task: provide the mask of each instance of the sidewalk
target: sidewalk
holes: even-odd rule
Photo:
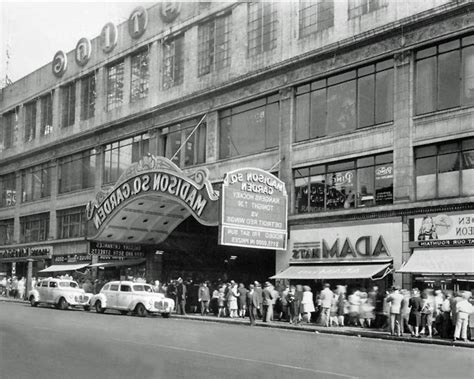
[[[464,341],[454,341],[447,339],[442,339],[436,336],[431,338],[426,337],[418,338],[414,338],[408,335],[401,337],[392,336],[385,331],[374,329],[365,329],[354,327],[325,327],[313,324],[305,324],[293,325],[286,322],[275,321],[270,323],[266,323],[261,321],[257,321],[256,327],[265,327],[325,334],[330,334],[350,336],[399,341],[426,344],[430,344],[470,348],[474,348],[474,341],[462,342]],[[199,314],[189,314],[185,316],[172,313],[171,318],[193,320],[205,322],[211,322],[231,324],[237,324],[250,326],[248,318],[236,318],[232,319],[227,317],[219,318],[215,316],[202,316]],[[23,300],[0,297],[0,304],[3,302],[11,302],[25,304],[29,303]]]

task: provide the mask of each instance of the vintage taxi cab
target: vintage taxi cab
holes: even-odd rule
[[[55,305],[58,309],[65,310],[71,307],[81,307],[88,312],[90,308],[89,302],[92,296],[92,293],[87,293],[79,287],[78,283],[72,280],[67,279],[47,278],[39,281],[34,289],[29,292],[28,296],[31,306],[35,307],[41,303]]]
[[[97,313],[103,313],[107,310],[117,310],[124,315],[131,312],[135,315],[143,317],[149,314],[156,314],[160,313],[166,319],[170,314],[174,307],[174,300],[166,297],[160,293],[154,292],[154,288],[150,285],[143,283],[138,283],[130,281],[113,281],[104,285],[99,293],[93,296],[90,301],[90,305],[95,308]]]

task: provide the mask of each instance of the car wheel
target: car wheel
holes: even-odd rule
[[[90,311],[90,307],[91,306],[88,305],[84,306],[84,311]]]
[[[61,297],[58,304],[58,308],[62,310],[67,310],[69,305],[68,304],[66,300],[62,297]]]
[[[164,318],[169,318],[170,317],[170,313],[163,313],[160,315]]]
[[[95,309],[97,313],[103,313],[105,312],[105,308],[103,308],[100,300],[96,301],[95,305]]]
[[[119,312],[123,315],[127,315],[128,313],[128,311],[125,311],[123,310]]]
[[[30,304],[32,307],[36,307],[38,304],[38,302],[36,302],[34,296],[31,296],[29,300],[30,300]]]
[[[145,317],[147,314],[148,313],[146,309],[143,304],[139,303],[136,307],[135,310],[136,315],[140,317]]]

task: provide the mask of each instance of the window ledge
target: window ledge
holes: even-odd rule
[[[419,115],[413,117],[413,121],[415,122],[415,126],[420,125],[426,124],[435,121],[457,117],[460,115],[474,113],[474,106],[470,105],[469,106],[465,106],[447,109]]]

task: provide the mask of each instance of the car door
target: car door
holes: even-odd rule
[[[48,285],[47,292],[47,302],[51,303],[55,301],[56,295],[57,295],[59,290],[58,286],[58,282],[54,280],[51,281],[50,280]]]
[[[133,298],[133,294],[131,285],[127,284],[121,284],[117,299],[117,304],[116,308],[121,309],[128,309],[129,304],[132,302]]]
[[[107,307],[110,308],[116,308],[117,306],[117,299],[119,292],[118,293],[119,288],[119,284],[117,283],[111,283],[111,284],[107,286],[107,288],[102,290],[101,292],[106,296],[107,302]]]
[[[48,280],[43,280],[37,285],[37,289],[39,296],[39,301],[41,302],[45,302],[49,300],[47,300],[48,292]]]

